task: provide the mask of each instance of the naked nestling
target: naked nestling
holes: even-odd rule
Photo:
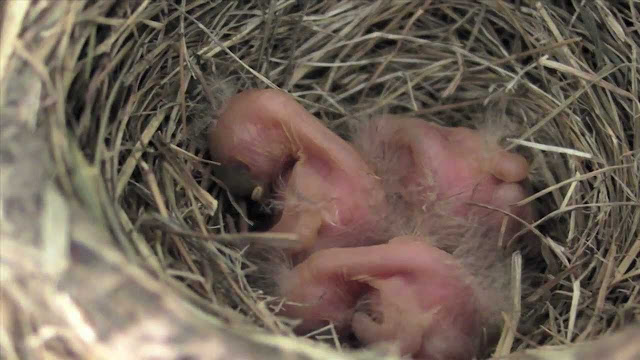
[[[495,242],[504,214],[469,204],[477,202],[509,212],[525,220],[532,219],[529,207],[517,208],[510,205],[527,197],[522,183],[528,175],[528,165],[523,157],[505,151],[473,130],[462,128],[446,128],[417,119],[385,116],[359,126],[350,144],[338,137],[288,95],[272,90],[255,90],[240,93],[229,100],[210,136],[211,152],[217,161],[244,168],[254,183],[271,190],[278,205],[278,212],[271,231],[296,233],[301,241],[301,246],[287,253],[291,267],[282,266],[275,276],[278,294],[303,306],[287,305],[281,314],[304,320],[296,330],[302,333],[333,322],[340,334],[353,334],[364,344],[392,343],[403,353],[418,359],[470,359],[482,346],[488,333],[500,320],[498,314],[508,308],[505,266]],[[506,231],[511,234],[520,229],[512,220]]]

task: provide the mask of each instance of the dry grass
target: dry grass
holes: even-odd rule
[[[541,218],[528,229],[539,241],[540,256],[522,259],[513,275],[518,295],[519,280],[535,285],[532,290],[514,298],[520,313],[506,314],[503,335],[494,354],[501,356],[545,345],[560,346],[589,341],[640,320],[640,188],[640,4],[635,0],[605,1],[317,1],[108,1],[4,2],[0,52],[0,72],[3,113],[45,133],[57,187],[68,202],[78,202],[98,223],[106,225],[129,264],[139,264],[201,310],[215,327],[241,328],[247,338],[318,358],[328,357],[323,347],[290,341],[290,322],[272,315],[281,301],[251,287],[246,278],[260,270],[242,254],[245,245],[255,242],[286,246],[296,240],[285,234],[244,234],[252,222],[245,201],[231,197],[216,175],[216,165],[208,159],[204,134],[225,99],[240,89],[275,87],[289,92],[334,131],[344,135],[351,120],[388,112],[420,117],[440,124],[508,128],[507,146],[526,153],[532,161],[534,194],[527,200],[535,203]],[[44,221],[43,248],[56,252],[51,263],[72,261],[59,247],[66,241],[58,225]],[[3,280],[4,299],[18,314],[27,311],[27,296],[16,291],[8,274]],[[18,358],[20,340],[6,321],[0,341],[7,359]],[[53,195],[47,198],[55,219],[59,209],[65,201]],[[26,318],[38,322],[53,305],[47,304],[42,312],[32,310]],[[536,354],[548,360],[576,355],[570,352]],[[253,324],[278,337],[263,335]]]

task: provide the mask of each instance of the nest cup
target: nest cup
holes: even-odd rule
[[[3,359],[71,358],[168,359],[260,358],[359,359],[396,358],[380,349],[346,350],[328,328],[319,342],[292,337],[292,321],[273,315],[280,302],[247,281],[261,270],[245,255],[246,246],[265,245],[287,246],[288,239],[260,233],[242,234],[253,221],[247,202],[230,196],[225,189],[241,179],[216,180],[218,168],[207,153],[206,134],[226,98],[246,88],[280,88],[294,95],[307,109],[341,135],[354,121],[385,113],[413,116],[445,125],[497,129],[505,146],[526,154],[532,165],[532,198],[540,219],[531,226],[533,255],[514,254],[512,280],[514,311],[505,315],[501,339],[488,357],[516,359],[633,359],[640,355],[638,327],[640,287],[640,164],[640,9],[636,1],[138,1],[35,1],[3,1],[0,47],[0,138],[2,321],[0,344]]]

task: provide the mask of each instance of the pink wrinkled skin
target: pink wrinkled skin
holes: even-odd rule
[[[341,335],[352,333],[364,344],[392,343],[402,354],[418,359],[460,360],[471,359],[483,344],[487,325],[497,311],[497,296],[477,287],[476,275],[429,235],[437,232],[444,212],[450,218],[479,218],[489,232],[498,233],[504,214],[472,205],[468,202],[477,202],[507,211],[525,220],[531,220],[531,209],[510,206],[527,196],[521,183],[528,175],[528,163],[519,155],[507,152],[488,141],[476,131],[464,128],[446,128],[417,119],[388,116],[376,119],[356,133],[352,145],[338,137],[288,95],[274,90],[251,90],[236,95],[228,101],[215,128],[210,133],[211,153],[222,164],[244,164],[258,184],[276,189],[282,208],[272,231],[295,233],[301,238],[301,247],[290,253],[294,267],[278,273],[277,280],[279,295],[302,306],[286,305],[281,314],[303,320],[297,331],[304,333],[332,322]],[[398,195],[408,211],[401,214],[420,214],[417,236],[388,228],[386,219],[399,216],[396,204]],[[521,228],[513,220],[507,230],[510,235]]]

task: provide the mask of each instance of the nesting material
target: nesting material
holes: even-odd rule
[[[505,314],[500,341],[492,353],[497,358],[530,359],[633,359],[640,356],[639,338],[640,304],[640,11],[637,1],[293,1],[189,1],[3,1],[0,40],[0,198],[1,352],[6,359],[47,358],[242,358],[381,359],[380,349],[353,351],[339,341],[330,327],[307,337],[321,341],[302,341],[291,335],[295,320],[273,315],[283,302],[259,288],[265,273],[249,255],[255,247],[289,248],[300,240],[288,234],[253,232],[262,222],[248,198],[265,196],[245,179],[225,175],[208,153],[207,132],[230,95],[247,88],[279,88],[290,93],[307,109],[338,134],[347,135],[353,122],[384,114],[402,114],[449,126],[468,126],[499,134],[502,145],[526,155],[530,162],[532,195],[521,203],[533,203],[539,218],[523,231],[532,239],[529,251],[513,256],[511,279],[513,310]],[[231,196],[238,187],[249,194],[246,198]]]

